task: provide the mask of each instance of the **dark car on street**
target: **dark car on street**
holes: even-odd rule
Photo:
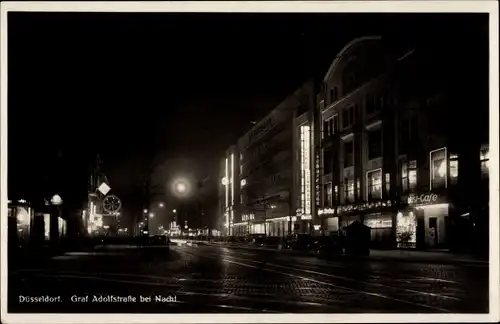
[[[150,245],[167,245],[170,243],[170,239],[165,235],[155,235],[150,237],[149,242]]]
[[[292,234],[294,235],[289,235],[286,239],[284,243],[284,248],[287,249],[304,251],[311,250],[313,247],[315,241],[313,237],[311,235],[307,234]]]
[[[331,235],[327,236],[323,236],[317,237],[313,244],[311,249],[321,258],[330,259],[337,259],[341,257],[343,253],[343,249],[341,245],[340,239],[338,236]]]

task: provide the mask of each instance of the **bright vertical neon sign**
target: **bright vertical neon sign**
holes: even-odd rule
[[[301,126],[300,130],[301,134],[301,186],[302,184],[301,193],[302,207],[304,215],[311,215],[311,182],[310,159],[310,126]]]
[[[231,206],[235,205],[234,204],[234,154],[231,154],[231,179],[230,183],[231,187]]]

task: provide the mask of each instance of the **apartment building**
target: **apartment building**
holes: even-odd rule
[[[303,85],[292,94],[286,98],[274,109],[244,134],[226,154],[227,165],[220,166],[223,171],[220,195],[224,204],[220,207],[229,211],[227,225],[229,235],[240,236],[255,234],[264,234],[268,236],[283,236],[301,228],[298,220],[295,216],[294,183],[296,179],[294,173],[295,161],[293,152],[294,142],[294,118],[299,111],[311,111],[310,107],[311,101],[315,99],[312,83],[308,82]],[[228,203],[225,204],[227,194]]]
[[[313,215],[314,233],[339,231],[354,221],[360,221],[371,228],[373,246],[390,248],[403,245],[414,247],[450,247],[451,236],[459,237],[464,232],[466,215],[484,213],[484,200],[471,199],[470,186],[487,190],[484,181],[488,156],[487,133],[475,132],[464,137],[463,130],[468,118],[452,109],[473,103],[480,108],[473,118],[487,129],[487,103],[465,100],[459,86],[451,88],[452,68],[448,68],[444,49],[415,48],[398,51],[376,36],[356,39],[345,46],[332,63],[323,81],[322,90],[317,97],[316,113],[312,114],[316,132],[311,137],[316,151],[311,156],[317,166],[314,189],[316,196],[317,213]]]

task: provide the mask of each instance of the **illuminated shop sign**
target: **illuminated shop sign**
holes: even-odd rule
[[[321,157],[321,153],[319,149],[316,153],[315,162],[315,193],[316,209],[319,209],[321,205],[321,175],[320,171]]]
[[[338,213],[345,212],[358,211],[375,208],[387,207],[391,207],[392,204],[390,200],[386,200],[388,201],[380,201],[369,203],[363,203],[352,205],[348,205],[338,206]]]
[[[390,200],[386,200],[388,201],[381,201],[369,203],[364,203],[348,205],[337,206],[337,213],[347,212],[360,211],[361,211],[374,208],[391,207],[392,204]],[[331,215],[335,214],[335,208],[325,208],[323,209],[319,209],[318,214],[321,215]]]
[[[303,215],[302,217],[301,215],[301,220],[312,220],[312,216],[310,215]]]
[[[310,126],[300,126],[301,146],[301,195],[302,209],[303,213],[307,215],[311,214],[311,181],[310,158]]]
[[[319,209],[318,212],[319,215],[331,215],[335,214],[335,209],[329,208],[325,208],[323,209]]]
[[[242,215],[242,221],[246,221],[253,220],[254,218],[254,214],[252,213],[250,214],[246,214]]]
[[[415,195],[413,194],[408,196],[408,203],[409,205],[422,204],[433,204],[438,202],[440,197],[436,194],[430,193],[428,194]]]

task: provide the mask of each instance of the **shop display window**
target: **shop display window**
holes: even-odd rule
[[[396,219],[397,225],[396,230],[396,234],[397,246],[400,248],[416,248],[416,234],[417,221],[415,213],[411,211],[404,214],[402,212],[398,212]]]

